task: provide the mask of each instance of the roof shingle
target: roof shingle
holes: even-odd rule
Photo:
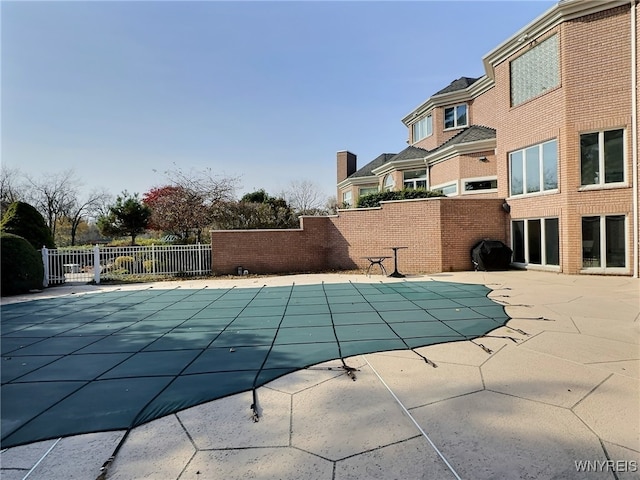
[[[396,154],[390,153],[383,153],[367,164],[349,176],[348,178],[362,177],[369,176],[373,176],[372,170],[388,162]]]
[[[436,149],[431,151],[431,153],[441,150],[452,145],[468,143],[476,141],[491,139],[496,137],[496,129],[478,125],[472,125],[464,129],[454,136],[442,144]]]
[[[455,91],[462,90],[468,87],[477,81],[480,78],[464,77],[459,78],[453,81],[446,87],[435,93],[434,96],[437,95],[454,92]]]

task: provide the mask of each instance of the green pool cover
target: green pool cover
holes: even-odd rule
[[[1,319],[1,431],[3,448],[69,435],[101,431],[127,429],[195,405],[240,392],[254,389],[280,376],[325,361],[366,353],[413,348],[434,344],[475,339],[505,324],[508,319],[503,306],[486,297],[491,290],[485,286],[430,281],[424,282],[326,284],[252,288],[210,289],[148,289],[67,296],[2,306]]]

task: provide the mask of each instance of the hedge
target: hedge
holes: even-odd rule
[[[387,191],[374,193],[363,196],[359,198],[357,205],[358,208],[364,208],[379,207],[382,201],[404,200],[411,199],[429,198],[436,197],[444,197],[445,195],[438,191],[432,191],[420,188],[421,189],[405,189],[397,191]]]
[[[0,236],[1,274],[1,282],[0,287],[2,296],[28,292],[35,289],[42,289],[43,285],[44,269],[41,256],[31,244],[24,238],[16,235],[2,232]]]

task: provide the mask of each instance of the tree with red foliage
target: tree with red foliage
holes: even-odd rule
[[[215,177],[209,170],[201,171],[193,171],[186,173],[179,169],[165,172],[166,177],[171,180],[171,184],[153,188],[143,196],[143,202],[152,209],[151,228],[164,231],[178,236],[185,242],[192,233],[197,243],[201,241],[204,229],[214,224],[218,204],[231,200],[233,195],[236,179],[224,177]]]

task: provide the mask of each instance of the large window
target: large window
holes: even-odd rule
[[[403,180],[404,188],[413,189],[423,188],[425,189],[427,188],[426,169],[421,169],[423,170],[407,171],[403,172]]]
[[[379,190],[377,186],[375,187],[363,187],[359,189],[359,196],[361,197],[366,195],[378,193]]]
[[[624,182],[624,131],[620,129],[614,130],[580,134],[581,163],[581,185],[599,185]]]
[[[511,105],[515,106],[558,86],[560,82],[560,69],[558,41],[556,34],[533,47],[511,62],[510,68],[511,80]]]
[[[431,190],[440,192],[446,196],[456,196],[458,193],[458,186],[456,181],[455,183],[445,184],[435,186],[431,187]]]
[[[413,142],[416,142],[424,138],[429,136],[433,134],[432,127],[432,115],[428,115],[428,116],[421,119],[413,124]]]
[[[352,206],[352,191],[351,190],[343,192],[342,199],[343,206],[344,208],[348,208]]]
[[[460,128],[468,125],[467,110],[467,104],[463,104],[452,107],[448,107],[444,109],[445,118],[444,123],[444,129]]]
[[[551,191],[557,191],[558,185],[558,170],[557,141],[553,140],[544,143],[513,152],[509,155],[510,163],[510,195],[512,196]]]
[[[512,221],[512,240],[513,262],[521,264],[529,264],[549,266],[559,266],[559,222],[558,218],[547,218],[543,219],[536,219],[518,220]]]
[[[464,187],[463,194],[482,193],[489,193],[497,191],[497,177],[482,177],[480,178],[464,179],[463,182]]]
[[[582,218],[582,230],[583,268],[587,269],[594,268],[600,269],[613,268],[626,268],[626,247],[625,222],[626,220],[624,215],[610,215],[608,216],[590,216]]]
[[[394,190],[395,186],[395,180],[392,174],[388,174],[385,178],[383,183],[383,187],[384,191],[389,191]]]

